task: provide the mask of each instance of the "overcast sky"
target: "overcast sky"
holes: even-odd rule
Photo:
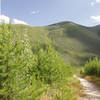
[[[42,26],[51,24],[62,21],[72,21],[79,24],[87,26],[93,26],[99,24],[100,24],[100,0],[2,0],[2,15],[0,17],[1,20],[5,20],[6,23],[8,23],[10,18],[12,21],[12,23],[17,24],[26,24],[34,26]]]

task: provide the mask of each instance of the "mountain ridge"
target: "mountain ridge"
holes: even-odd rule
[[[36,27],[24,25],[13,25],[13,29],[14,29],[19,32],[22,36],[22,38],[24,34],[27,34],[31,43],[31,45],[35,45],[38,41],[39,42],[43,44],[47,44],[48,42],[48,38],[52,40],[56,50],[58,51],[60,55],[64,60],[66,64],[77,65],[83,65],[87,59],[88,59],[92,56],[100,56],[100,25],[92,26],[94,27],[89,27],[77,24],[73,22],[67,21],[65,22],[61,22],[53,24],[46,26]]]

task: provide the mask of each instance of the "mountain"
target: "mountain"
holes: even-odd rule
[[[40,27],[33,27],[25,25],[13,25],[13,29],[16,30],[17,30],[17,32],[21,34],[22,38],[24,34],[27,34],[31,42],[31,45],[35,45],[36,42],[40,42],[44,44],[47,44],[48,42],[48,38],[50,38],[53,42],[54,45],[56,49],[59,53],[60,55],[64,60],[66,64],[77,65],[83,65],[87,59],[88,60],[92,55],[92,57],[96,56],[100,56],[100,25],[92,27],[87,27],[71,22],[59,22],[61,23],[56,23],[48,26]]]
[[[89,28],[94,32],[98,34],[100,37],[100,25],[99,25]]]

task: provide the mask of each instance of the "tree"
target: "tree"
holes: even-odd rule
[[[25,94],[23,94],[25,89],[32,84],[32,76],[35,63],[35,58],[31,50],[31,49],[28,39],[27,41],[27,37],[24,36],[24,40],[21,40],[21,39],[17,33],[11,29],[11,24],[8,25],[2,24],[0,28],[0,96],[5,99],[8,100],[17,100],[14,98],[19,97],[21,99],[21,97]]]
[[[58,54],[54,48],[53,47],[51,43],[44,49],[42,49],[44,48],[40,46],[42,45],[38,45],[37,48],[37,68],[36,66],[37,70],[36,71],[38,72],[35,72],[39,74],[35,76],[37,77],[38,75],[41,80],[42,81],[43,81],[48,84],[51,84],[51,86],[53,82],[61,80],[65,74],[66,68],[66,67],[64,63],[58,55]]]

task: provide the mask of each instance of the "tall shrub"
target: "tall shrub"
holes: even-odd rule
[[[66,74],[65,70],[66,72],[66,67],[64,63],[56,51],[53,47],[51,43],[44,49],[40,46],[42,45],[38,45],[37,50],[37,65],[36,69],[37,67],[36,71],[38,72],[35,72],[39,74],[35,76],[39,76],[41,80],[48,84],[52,84],[52,83],[60,80],[65,77],[63,76]]]
[[[31,49],[29,42],[25,36],[24,40],[21,40],[19,36],[16,32],[12,31],[10,23],[9,25],[2,24],[0,28],[0,96],[5,99],[10,100],[17,100],[15,99],[17,96],[17,99],[21,100],[21,97],[24,96],[24,90],[32,84],[32,79],[33,71],[35,64],[35,57],[32,52]]]
[[[100,60],[99,60],[96,58],[92,60],[90,58],[89,63],[88,61],[85,65],[84,73],[90,75],[95,75],[100,76]]]

